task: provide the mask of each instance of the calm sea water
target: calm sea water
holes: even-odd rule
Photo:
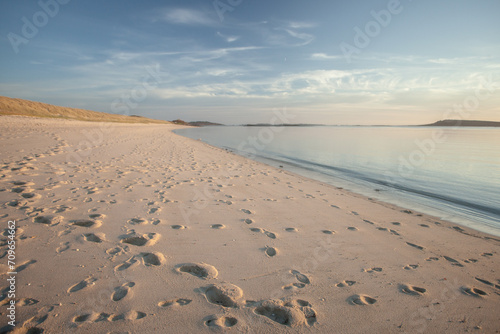
[[[494,128],[381,127],[314,126],[310,127],[264,127],[218,126],[177,130],[178,134],[203,141],[212,145],[232,150],[236,153],[316,179],[407,208],[423,212],[485,232],[500,236],[500,129]]]

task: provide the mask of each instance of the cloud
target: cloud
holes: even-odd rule
[[[225,42],[231,43],[239,39],[240,38],[239,36],[235,36],[223,35],[222,33],[218,32],[217,31],[217,35],[225,40],[227,41]]]
[[[312,28],[316,27],[318,25],[314,23],[302,22],[289,22],[288,25],[289,28],[294,29]]]
[[[315,53],[310,56],[310,59],[317,60],[331,60],[344,59],[344,57],[340,55],[328,55],[324,53]]]
[[[203,12],[195,10],[189,9],[179,8],[174,9],[168,9],[163,18],[168,22],[174,24],[197,25],[212,25],[218,21],[213,19]]]
[[[296,46],[301,46],[306,45],[313,41],[314,40],[314,36],[310,34],[297,32],[290,29],[284,29],[289,35],[295,38],[304,41]]]

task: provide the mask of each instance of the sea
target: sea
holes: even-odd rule
[[[408,209],[417,211],[500,237],[500,128],[476,127],[381,126],[209,126],[176,130],[178,134],[205,142],[211,145],[226,149],[246,157],[314,179]]]

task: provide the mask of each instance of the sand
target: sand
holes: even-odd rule
[[[2,116],[0,120],[1,153],[0,176],[0,194],[2,237],[0,252],[1,290],[0,327],[7,331],[7,290],[7,222],[16,220],[16,333],[25,333],[31,328],[43,329],[45,333],[204,333],[220,332],[245,333],[423,333],[498,332],[500,328],[500,242],[497,238],[429,216],[384,203],[253,161],[170,132],[176,125],[94,123],[68,120]]]

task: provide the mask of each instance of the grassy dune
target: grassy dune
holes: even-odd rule
[[[129,116],[99,112],[81,109],[57,106],[43,103],[26,100],[0,96],[0,115],[18,115],[36,117],[58,118],[80,120],[85,121],[108,122],[133,123],[150,123],[169,124],[170,122],[161,120],[157,120],[136,116]]]

